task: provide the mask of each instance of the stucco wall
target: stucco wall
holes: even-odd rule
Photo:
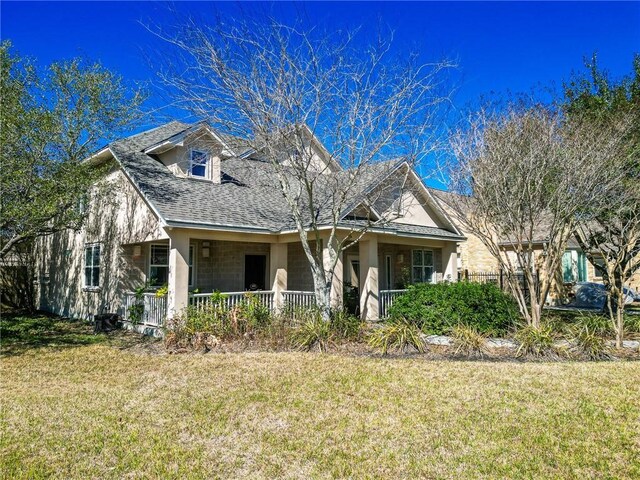
[[[114,170],[94,190],[88,203],[88,217],[84,227],[77,232],[67,231],[43,238],[37,246],[40,308],[65,316],[88,318],[99,311],[115,311],[119,308],[123,292],[132,289],[144,282],[144,256],[133,258],[133,244],[164,239],[167,235],[159,227],[156,217],[120,170]],[[84,288],[84,247],[91,242],[101,244],[100,286],[97,290]]]
[[[222,154],[222,146],[217,142],[207,135],[203,133],[199,133],[184,140],[183,145],[177,146],[165,152],[158,155],[159,160],[173,172],[175,176],[187,177],[189,172],[191,150],[194,149],[208,152],[210,156],[209,176],[206,180],[220,181],[220,169]]]

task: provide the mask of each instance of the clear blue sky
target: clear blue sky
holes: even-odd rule
[[[363,27],[374,31],[380,20],[395,31],[395,47],[398,53],[417,49],[428,58],[439,59],[444,56],[456,59],[459,65],[453,80],[458,88],[453,101],[458,108],[477,102],[481,97],[509,91],[515,93],[527,92],[539,85],[559,84],[574,71],[582,69],[584,56],[598,51],[600,64],[615,77],[630,73],[633,52],[640,52],[640,2],[613,3],[575,2],[561,3],[505,2],[393,3],[389,2],[241,4],[234,2],[11,2],[1,1],[1,38],[10,39],[21,54],[34,57],[42,64],[77,56],[98,60],[130,81],[149,81],[155,78],[154,66],[147,61],[160,41],[146,30],[141,23],[174,24],[179,21],[170,9],[204,18],[213,13],[228,16],[239,15],[240,9],[265,11],[285,21],[294,21],[300,14],[326,29]],[[161,117],[180,117],[182,113],[162,107],[168,102],[160,94],[153,94],[149,107],[160,107]],[[146,126],[153,126],[162,120],[150,116]]]
[[[460,2],[440,3],[385,3],[381,2],[335,3],[264,3],[260,7],[285,20],[292,19],[301,12],[328,28],[365,26],[375,24],[381,19],[396,31],[396,49],[417,49],[434,58],[445,55],[457,59],[459,66],[456,81],[459,87],[456,103],[463,105],[491,92],[523,92],[539,84],[558,83],[582,66],[583,57],[597,51],[602,65],[615,76],[630,72],[633,52],[640,52],[640,2],[612,3],[575,2],[563,3]],[[153,68],[145,59],[145,53],[152,51],[157,40],[139,22],[175,23],[176,19],[168,8],[171,4],[179,11],[204,16],[215,10],[224,15],[237,15],[239,8],[252,8],[238,3],[182,2],[172,4],[160,2],[11,2],[1,1],[1,38],[10,39],[21,54],[36,57],[43,65],[56,60],[82,55],[101,62],[130,80],[141,81],[154,78]]]

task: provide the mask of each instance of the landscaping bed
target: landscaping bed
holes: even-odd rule
[[[537,362],[437,360],[443,346],[432,346],[425,355],[391,353],[385,359],[362,342],[330,344],[328,354],[288,351],[261,352],[255,340],[225,342],[207,354],[167,355],[162,342],[124,332],[92,336],[89,324],[47,317],[23,318],[3,323],[0,431],[0,478],[444,478],[638,478],[640,474],[639,444],[640,392],[640,362]]]

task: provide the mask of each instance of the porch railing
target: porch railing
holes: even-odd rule
[[[282,291],[283,299],[283,305],[287,308],[297,309],[298,308],[308,308],[316,305],[315,297],[315,293],[308,291]]]
[[[388,316],[388,312],[393,303],[395,299],[403,294],[408,290],[405,289],[396,289],[392,290],[379,290],[379,317],[384,318]]]
[[[271,311],[274,309],[274,291],[243,291],[241,292],[221,292],[223,305],[225,309],[230,309],[240,304],[247,299],[248,296],[257,299],[259,303]],[[189,304],[197,308],[201,308],[211,303],[211,293],[189,294]]]
[[[158,297],[154,292],[144,293],[140,299],[134,292],[126,292],[124,302],[124,313],[123,317],[125,321],[151,326],[158,327],[162,326],[166,317],[167,309],[167,296]],[[139,305],[142,307],[138,313],[135,307]],[[135,318],[137,316],[140,318]]]

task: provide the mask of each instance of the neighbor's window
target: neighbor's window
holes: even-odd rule
[[[149,274],[149,286],[161,286],[168,283],[169,259],[169,249],[168,245],[151,245],[150,251]]]
[[[190,165],[189,172],[190,176],[204,178],[208,178],[208,160],[209,156],[207,152],[196,150],[191,150],[190,155]]]
[[[84,283],[85,287],[99,287],[100,283],[100,244],[91,244],[85,246],[85,268]]]
[[[412,277],[414,283],[425,282],[431,283],[433,280],[433,273],[434,269],[433,264],[433,252],[430,250],[413,250],[412,255]]]

